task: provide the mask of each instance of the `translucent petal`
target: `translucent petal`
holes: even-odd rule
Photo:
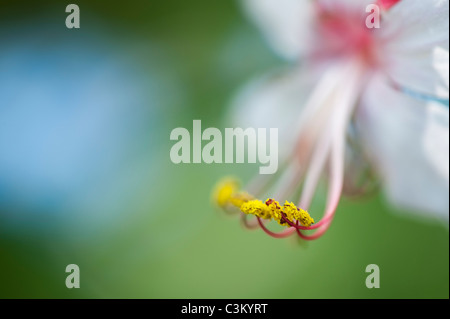
[[[384,182],[388,197],[396,204],[413,212],[424,212],[435,213],[436,216],[448,221],[449,199],[448,193],[449,189],[449,113],[447,108],[436,102],[428,102],[415,99],[391,88],[383,76],[379,75],[373,78],[362,98],[361,105],[358,110],[357,117],[358,128],[369,157],[378,170]]]
[[[294,59],[303,53],[307,43],[309,26],[312,15],[312,6],[310,1],[288,0],[243,0],[242,2],[245,10],[250,17],[263,32],[270,44],[276,52],[285,58],[290,59]]]
[[[412,90],[425,94],[448,99],[449,95],[449,83],[448,79],[449,63],[449,0],[432,0],[426,1],[412,0],[410,1],[401,1],[388,12],[380,28],[380,36],[387,43],[383,48],[383,56],[387,57],[387,71],[390,77],[398,84]]]

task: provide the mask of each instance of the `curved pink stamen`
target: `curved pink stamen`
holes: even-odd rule
[[[284,238],[289,236],[296,230],[293,228],[289,228],[282,231],[278,233],[271,231],[265,227],[260,217],[257,217],[258,222],[260,227],[262,228],[265,233],[275,238]]]
[[[342,110],[343,114],[341,120],[343,121],[338,125],[332,128],[332,133],[335,135],[332,143],[330,155],[330,176],[329,189],[326,212],[321,221],[314,225],[309,227],[299,226],[298,220],[294,228],[299,236],[304,239],[309,240],[317,239],[323,235],[329,227],[333,219],[342,193],[343,185],[344,166],[345,130],[346,124],[351,113],[351,108],[347,108],[348,113]],[[340,93],[342,94],[340,103],[350,103],[346,105],[354,104],[357,97],[353,90],[344,90]],[[312,235],[305,235],[299,230],[310,230],[312,229],[319,229]],[[309,205],[311,199],[309,193],[308,196],[302,196],[302,201],[305,201]],[[357,82],[358,76],[352,79]],[[312,184],[314,185],[316,181],[313,181]]]
[[[317,239],[323,235],[329,227],[334,216],[341,196],[343,186],[344,164],[344,137],[340,135],[336,135],[331,152],[331,156],[329,194],[327,202],[327,210],[322,220],[318,224],[318,231],[312,235],[303,235],[298,228],[296,230],[298,235],[302,238],[308,240]]]
[[[323,218],[317,223],[310,226],[305,226],[299,225],[299,222],[297,221],[294,223],[288,220],[284,215],[282,217],[284,221],[292,227],[299,230],[312,230],[316,229],[320,227],[331,220],[329,219],[332,219],[333,215],[328,216]]]
[[[282,217],[290,227],[280,232],[274,232],[268,229],[264,224],[261,218],[257,217],[258,223],[265,233],[275,238],[284,238],[289,236],[295,232],[302,238],[308,240],[316,239],[322,236],[327,230],[331,224],[340,199],[343,187],[345,134],[345,131],[358,97],[358,94],[361,83],[361,68],[359,64],[353,62],[342,69],[343,74],[351,74],[347,82],[343,82],[339,79],[340,85],[336,88],[339,95],[333,108],[334,112],[330,114],[326,131],[322,135],[310,160],[310,165],[300,201],[298,206],[308,209],[313,197],[322,171],[328,159],[330,168],[329,188],[325,214],[318,223],[308,227],[299,225],[299,220],[295,223],[291,222],[283,214]],[[305,235],[300,230],[312,230],[317,229],[315,233],[311,235]]]

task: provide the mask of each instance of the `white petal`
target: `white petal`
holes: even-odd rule
[[[449,47],[449,4],[448,0],[404,0],[393,7],[387,14],[380,27],[381,37],[388,43],[383,49],[383,53],[387,58],[387,72],[394,81],[403,86],[421,93],[448,99],[449,95],[448,77],[449,63],[448,55]]]
[[[370,83],[363,97],[358,113],[357,123],[368,153],[384,181],[389,198],[395,203],[414,212],[427,212],[432,213],[448,222],[449,200],[449,111],[447,107],[436,103],[418,100],[392,89],[384,77],[377,75]]]
[[[443,97],[449,98],[449,49],[446,50],[440,47],[435,47],[433,51],[433,65],[434,69],[438,72],[442,81],[442,85],[437,87],[437,95]]]
[[[447,181],[449,174],[449,151],[448,147],[449,143],[449,109],[444,107],[440,104],[435,102],[430,102],[427,106],[427,116],[426,121],[430,124],[426,127],[422,141],[422,145],[424,146],[425,155],[429,161],[436,168],[437,172],[443,176],[447,176]]]
[[[263,32],[270,44],[276,52],[285,58],[290,59],[296,59],[304,50],[305,44],[307,44],[308,33],[312,7],[310,1],[298,0],[242,0],[244,8],[250,17]]]
[[[252,81],[239,92],[231,105],[230,122],[234,125],[245,129],[249,127],[258,128],[278,128],[279,144],[279,155],[284,154],[288,152],[296,138],[293,133],[297,124],[303,107],[315,77],[307,72],[301,72],[297,69],[289,73],[283,72],[275,72],[256,79]]]
[[[376,1],[372,0],[357,0],[359,1],[351,0],[320,0],[316,2],[322,7],[328,10],[344,10],[353,11],[353,12],[357,10],[362,14],[360,15],[368,15],[365,10],[367,6],[367,5],[372,4]]]

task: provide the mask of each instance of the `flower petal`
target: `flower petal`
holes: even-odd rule
[[[372,80],[362,98],[361,104],[357,114],[357,124],[369,155],[384,181],[388,196],[394,203],[417,212],[427,212],[434,213],[441,218],[448,221],[449,199],[449,110],[438,103],[417,100],[391,88],[383,76],[377,75]]]
[[[411,0],[409,1],[402,1],[391,9],[387,14],[380,28],[381,36],[386,42],[386,46],[383,47],[384,53],[388,58],[386,70],[391,78],[398,84],[406,88],[424,94],[448,99],[449,95],[448,73],[449,67],[449,27],[449,0]]]
[[[263,32],[270,44],[276,52],[285,58],[290,59],[296,59],[304,50],[304,45],[306,42],[311,16],[312,5],[309,1],[289,0],[242,0],[244,8],[250,17]]]
[[[231,105],[229,117],[231,122],[238,127],[246,128],[250,127],[257,128],[278,128],[279,146],[279,154],[285,154],[292,149],[292,145],[297,137],[293,133],[297,128],[295,127],[298,122],[307,97],[313,86],[315,75],[303,70],[294,69],[294,71],[288,73],[284,71],[272,72],[256,79],[247,84],[237,95]]]

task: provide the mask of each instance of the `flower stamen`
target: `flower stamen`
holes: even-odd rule
[[[310,227],[314,222],[314,220],[307,211],[294,205],[293,203],[286,201],[284,205],[281,206],[278,201],[270,198],[263,202],[260,200],[255,199],[247,193],[239,190],[237,181],[232,179],[227,179],[219,183],[215,193],[215,200],[218,205],[225,209],[228,207],[233,206],[239,208],[242,213],[246,215],[252,215],[256,216],[260,224],[262,224],[261,219],[269,221],[272,220],[277,221],[281,226],[294,227],[296,222],[300,223],[303,227]]]

